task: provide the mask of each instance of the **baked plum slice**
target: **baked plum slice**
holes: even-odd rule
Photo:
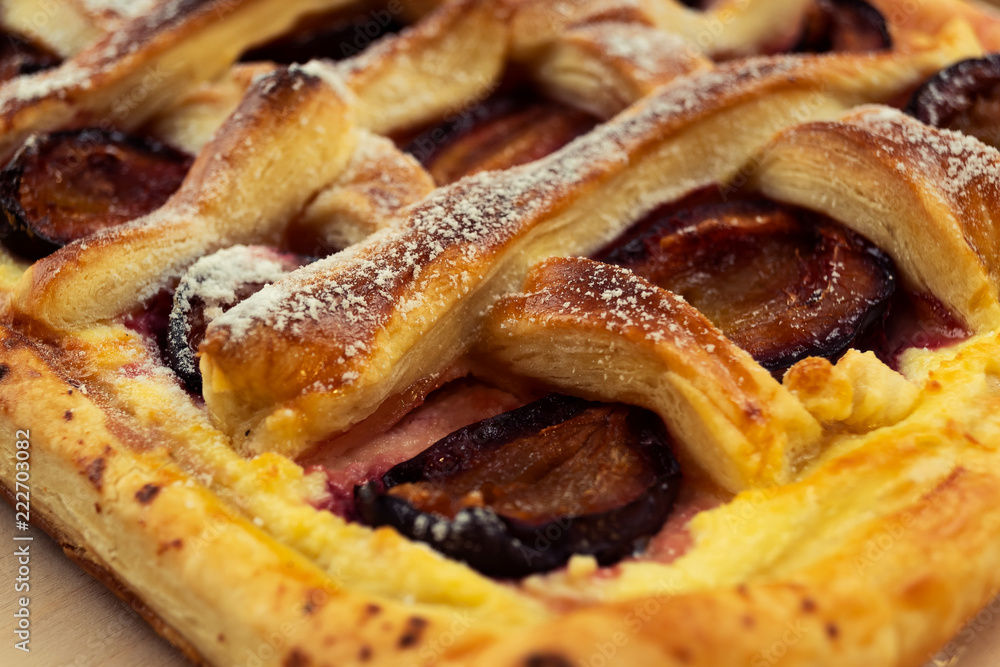
[[[629,268],[637,274],[684,297],[766,368],[778,373],[807,356],[837,357],[884,315],[897,282],[891,260],[863,238],[822,215],[764,199],[749,199],[718,203],[703,203],[684,210],[667,209],[637,226],[639,230],[601,253],[597,259]]]
[[[906,108],[907,113],[925,123],[936,127],[961,131],[995,147],[1000,147],[1000,53],[981,58],[962,61],[942,70],[925,81],[912,96]]]
[[[30,258],[42,257],[71,242],[140,217],[160,207],[179,188],[191,164],[190,156],[151,139],[94,129],[86,129],[31,137],[0,173],[0,203],[8,229],[7,246]]]
[[[61,60],[58,56],[16,34],[0,30],[0,84],[16,77],[33,73],[54,67],[60,64]]]
[[[369,46],[372,42],[390,34],[397,33],[406,26],[396,18],[399,11],[393,12],[389,7],[367,11],[343,10],[319,16],[310,16],[288,33],[268,43],[252,49],[241,56],[241,62],[270,61],[281,64],[305,63],[313,59],[325,58],[335,60],[340,60],[356,55]]]
[[[438,185],[445,185],[481,171],[505,169],[538,160],[552,153],[593,128],[599,122],[595,117],[562,104],[534,97],[529,89],[516,88],[498,93],[472,111],[425,130],[409,142],[405,150],[416,157],[428,170]]]
[[[390,525],[409,538],[423,542],[491,577],[517,578],[558,568],[574,554],[591,554],[604,566],[631,554],[662,527],[673,507],[680,483],[680,469],[669,448],[668,437],[661,421],[654,414],[630,406],[594,403],[561,395],[550,395],[525,406],[456,430],[414,458],[393,467],[378,480],[355,488],[355,502],[359,518],[370,526]]]
[[[791,51],[799,53],[852,52],[865,52],[891,49],[892,43],[886,20],[879,10],[870,4],[861,0],[818,0],[807,10],[800,40]]]
[[[166,350],[167,361],[192,393],[201,394],[202,380],[197,359],[197,351],[210,322],[234,306],[290,272],[306,264],[309,260],[301,256],[280,252],[268,247],[238,245],[199,259],[183,276],[174,293],[167,325]]]

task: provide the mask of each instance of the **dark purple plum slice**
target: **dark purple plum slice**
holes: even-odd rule
[[[311,16],[291,31],[273,41],[254,48],[241,56],[242,62],[271,61],[281,64],[305,63],[313,59],[341,60],[360,53],[374,41],[402,30],[405,26],[388,7],[366,11],[338,11],[322,16]]]
[[[891,260],[864,239],[822,215],[762,199],[700,204],[686,210],[667,209],[665,214],[639,224],[641,233],[631,234],[601,253],[596,259],[628,268],[637,274],[684,297],[767,369],[779,372],[809,355],[835,358],[852,345],[856,338],[884,316],[897,282]]]
[[[480,171],[506,169],[543,158],[593,128],[599,122],[592,116],[559,103],[538,98],[521,87],[499,92],[469,113],[425,130],[409,142],[405,150],[415,156],[428,170],[439,185],[445,185]]]
[[[0,84],[18,76],[30,74],[57,66],[62,61],[59,57],[42,47],[32,43],[18,35],[0,30]]]
[[[907,113],[925,123],[935,127],[961,131],[995,147],[1000,147],[1000,54],[994,54],[978,59],[965,60],[942,70],[925,81],[912,96],[906,108]]]
[[[166,352],[168,362],[192,393],[201,394],[202,380],[197,359],[197,351],[210,322],[234,306],[283,276],[308,262],[306,258],[259,246],[235,246],[202,258],[191,267],[182,278],[175,291],[168,321]]]
[[[7,228],[6,244],[15,251],[31,258],[41,257],[64,245],[140,217],[162,206],[180,186],[191,164],[190,156],[152,140],[120,133],[88,129],[31,137],[0,174],[0,205]]]
[[[799,53],[852,52],[866,52],[892,49],[892,42],[885,18],[874,6],[861,0],[817,0],[807,12],[798,44],[791,51]]]
[[[680,468],[670,452],[668,436],[659,418],[642,409],[616,404],[601,404],[559,395],[554,395],[455,431],[415,457],[390,469],[381,479],[355,488],[355,502],[359,518],[370,526],[392,526],[409,538],[421,541],[487,575],[500,578],[516,578],[559,568],[574,554],[592,554],[601,565],[610,565],[629,555],[663,526],[673,507],[680,483]]]

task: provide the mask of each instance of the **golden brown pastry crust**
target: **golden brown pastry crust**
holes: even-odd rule
[[[586,259],[550,259],[535,266],[525,282],[524,294],[502,297],[492,307],[479,341],[486,354],[525,376],[536,378],[555,388],[596,400],[617,401],[644,406],[660,414],[688,460],[704,469],[716,484],[735,493],[751,486],[787,483],[802,463],[816,455],[822,431],[803,405],[745,352],[734,345],[698,311],[673,294],[635,276],[630,271]]]
[[[1000,432],[1000,371],[995,360],[999,343],[995,334],[973,341],[935,363],[922,384],[920,411],[894,428],[841,442],[800,481],[772,492],[740,497],[695,531],[705,532],[705,553],[737,550],[746,570],[731,584],[693,586],[675,571],[645,582],[654,595],[609,604],[606,608],[577,611],[551,624],[524,623],[524,634],[509,627],[460,647],[454,661],[510,665],[543,655],[573,663],[610,650],[623,665],[649,655],[668,664],[732,664],[725,656],[765,659],[775,645],[786,648],[789,665],[836,657],[838,664],[913,664],[934,648],[997,588],[995,532],[999,521],[995,438]],[[55,375],[35,348],[9,332],[0,346],[0,362],[10,369],[0,383],[0,401],[8,428],[40,423],[44,429],[32,432],[34,479],[66,489],[54,521],[72,515],[91,530],[107,515],[115,532],[116,557],[132,560],[122,548],[138,530],[136,549],[158,549],[181,537],[199,548],[168,548],[134,559],[158,576],[192,569],[187,556],[224,535],[216,557],[230,563],[234,547],[228,540],[230,521],[239,535],[240,562],[253,569],[255,583],[267,566],[256,561],[254,540],[273,543],[246,520],[219,509],[202,519],[188,504],[189,495],[206,504],[211,497],[198,483],[164,460],[164,447],[144,448],[137,436],[124,439],[104,425],[109,417],[90,398]],[[294,642],[275,652],[281,658],[336,655],[349,662],[370,649],[398,646],[412,624],[403,610],[394,641],[345,629],[345,623],[361,623],[370,613],[365,607],[341,606],[335,598],[338,650]],[[444,616],[442,635],[421,635],[412,648],[440,647],[465,634],[470,618],[459,611]],[[789,532],[777,563],[746,558],[753,544],[740,545],[760,529],[766,539]],[[211,615],[229,641],[253,647],[259,639],[235,633],[229,624],[248,621],[231,615]],[[839,535],[836,540],[818,540],[825,550],[795,548],[801,530]],[[196,637],[203,658],[225,665],[227,648]],[[140,583],[148,604],[169,624],[158,585]],[[175,492],[184,498],[160,504],[165,517],[151,516],[139,498],[155,493],[153,505]],[[101,559],[102,543],[94,534],[70,538],[97,551],[87,557]],[[184,586],[216,596],[228,589],[180,579]],[[375,651],[374,660],[396,665],[401,656],[393,650],[387,655]],[[817,523],[812,515],[832,508],[838,517]],[[941,407],[957,404],[976,406],[967,414]],[[110,564],[119,578],[133,573],[118,562]],[[137,519],[124,535],[120,523],[129,515]],[[42,412],[27,406],[25,396],[48,407]],[[858,523],[857,506],[866,507],[865,519]],[[280,567],[282,582],[290,573],[287,562]],[[253,596],[275,595],[255,586]],[[678,629],[664,638],[664,627]],[[719,644],[732,653],[717,654]],[[676,588],[656,587],[666,581]]]
[[[138,128],[165,99],[172,99],[191,84],[207,80],[224,72],[247,46],[284,32],[303,14],[344,4],[346,0],[174,0],[159,4],[149,16],[128,21],[54,69],[12,79],[0,88],[0,158],[6,159],[32,133],[104,121],[114,127]],[[149,90],[146,96],[131,95],[135,90]],[[154,86],[147,82],[151,75],[157,80]]]
[[[856,110],[838,121],[800,125],[780,134],[764,152],[755,175],[758,188],[767,195],[827,213],[867,237],[892,256],[908,285],[917,291],[934,295],[976,332],[996,330],[1000,325],[1000,243],[994,218],[1000,204],[1000,187],[992,174],[1000,167],[1000,152],[972,138],[953,132],[929,127],[893,109],[882,107]]]
[[[235,243],[277,241],[287,223],[313,195],[346,168],[356,141],[349,108],[343,98],[330,86],[301,69],[279,70],[258,81],[227,123],[195,162],[181,187],[164,206],[145,218],[69,245],[34,264],[22,278],[14,298],[14,308],[56,330],[72,328],[120,314],[149,297],[203,254]],[[246,187],[260,179],[270,183],[267,191]],[[275,162],[273,155],[294,155],[298,158]],[[138,253],[150,259],[145,262],[130,261]]]
[[[850,354],[835,365],[810,359],[795,366],[780,386],[687,306],[661,303],[661,292],[612,270],[620,282],[595,284],[600,295],[573,293],[568,277],[585,284],[603,275],[587,260],[555,260],[531,270],[538,258],[588,251],[656,204],[713,181],[739,187],[763,165],[758,187],[771,188],[769,161],[788,136],[821,128],[835,136],[866,135],[871,146],[899,139],[852,116],[820,124],[797,125],[813,118],[832,119],[858,103],[890,99],[936,69],[979,50],[961,42],[876,57],[832,57],[804,65],[783,59],[733,65],[674,84],[626,111],[615,122],[543,163],[466,181],[403,210],[382,204],[356,159],[366,146],[400,174],[396,192],[401,206],[425,194],[425,173],[362,129],[377,125],[356,101],[396,75],[393,53],[439,53],[417,46],[450,20],[504,30],[509,5],[465,2],[443,6],[432,22],[368,56],[369,73],[353,79],[323,65],[277,71],[251,85],[237,112],[207,144],[182,192],[147,224],[74,245],[34,265],[16,287],[0,333],[0,437],[12,443],[16,429],[31,429],[33,506],[49,529],[98,575],[140,600],[143,616],[194,660],[212,664],[485,664],[557,665],[594,663],[705,665],[918,665],[1000,587],[1000,363],[1000,334],[984,318],[977,337],[947,350],[908,352],[899,375],[866,355]],[[387,529],[370,530],[313,507],[323,499],[322,482],[278,452],[297,453],[310,439],[289,431],[243,444],[258,456],[239,456],[228,436],[248,423],[242,401],[279,423],[288,397],[310,418],[333,406],[349,426],[387,395],[443,368],[460,350],[476,345],[551,382],[597,397],[648,404],[676,428],[701,423],[718,454],[692,450],[689,457],[740,494],[691,521],[692,549],[671,564],[629,560],[597,577],[583,563],[512,586],[487,579]],[[215,425],[156,360],[156,350],[115,318],[204,252],[240,240],[269,240],[292,222],[315,193],[353,192],[339,211],[373,211],[375,235],[337,259],[292,277],[291,294],[308,294],[316,279],[361,280],[366,259],[410,241],[427,253],[388,267],[384,293],[365,292],[381,330],[342,317],[309,317],[300,331],[274,326],[249,306],[210,332],[204,364]],[[668,369],[671,390],[703,411],[635,390],[631,382],[571,377],[570,358],[546,359],[537,351],[549,334],[575,341],[580,357],[609,355],[614,364],[650,359]],[[473,210],[512,192],[529,211],[510,225],[482,226],[476,238],[421,235],[446,223],[436,207],[473,220]],[[312,150],[286,179],[268,175],[270,201],[240,186],[241,177],[268,166],[262,152]],[[967,262],[968,275],[995,276],[992,231],[950,227],[950,233],[976,249]],[[299,372],[310,355],[328,364],[327,376],[302,380],[269,376],[258,361],[270,353],[283,360],[278,372]],[[100,269],[125,265],[143,243],[168,253],[114,281],[100,280]],[[469,65],[494,77],[508,45],[506,31]],[[352,372],[374,378],[367,394],[342,381],[335,401],[308,383],[344,380]],[[959,197],[929,212],[930,224],[945,228],[965,200]],[[636,321],[657,316],[673,340],[652,340]],[[408,110],[445,109],[472,87]],[[493,297],[517,288],[530,272],[527,294],[503,298],[488,314]],[[457,285],[477,298],[454,298],[449,270],[466,270]],[[260,204],[266,212],[250,222],[230,216]],[[215,227],[184,246],[195,220]],[[616,29],[657,23],[615,15]],[[903,178],[906,187],[920,187],[917,163]],[[0,478],[10,483],[13,460],[1,458]],[[716,144],[738,118],[744,132]],[[567,238],[562,223],[574,223],[584,239]],[[710,428],[745,430],[731,441]],[[755,157],[777,130],[791,126],[775,143]],[[307,421],[320,435],[335,422]],[[704,94],[700,104],[681,104],[694,91]],[[250,341],[232,329],[248,321]],[[746,441],[749,456],[726,449]],[[603,314],[619,326],[595,327]]]
[[[731,181],[775,130],[806,118],[828,116],[874,96],[887,98],[956,56],[950,47],[939,50],[875,56],[831,56],[811,61],[781,58],[722,66],[701,77],[688,78],[644,99],[610,122],[539,163],[502,172],[481,174],[440,190],[407,212],[399,223],[342,254],[320,261],[238,306],[209,327],[201,358],[207,406],[228,434],[253,452],[274,451],[296,457],[322,438],[344,430],[372,414],[380,403],[424,378],[441,373],[472,343],[482,310],[497,295],[519,283],[532,263],[551,255],[587,254],[599,248],[659,202],[672,200],[703,186]],[[714,139],[721,131],[731,139],[722,147]],[[887,74],[895,79],[892,88],[883,84]]]

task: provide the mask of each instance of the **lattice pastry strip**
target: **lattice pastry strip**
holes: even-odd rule
[[[31,133],[82,125],[102,120],[120,128],[136,128],[188,86],[221,75],[248,46],[287,31],[300,16],[309,12],[345,4],[348,0],[296,0],[292,3],[270,0],[217,0],[202,3],[194,0],[173,0],[157,7],[151,16],[125,23],[121,29],[106,35],[57,68],[15,78],[0,87],[0,156],[7,158]],[[148,83],[149,72],[155,72],[158,80],[155,86]],[[129,95],[136,90],[146,90],[143,96]]]
[[[124,5],[119,3],[96,0],[88,2],[77,0],[70,2],[35,2],[31,0],[9,0],[0,11],[0,23],[7,31],[29,37],[42,45],[50,51],[64,57],[72,56],[94,42],[103,34],[118,26],[134,12],[133,17],[148,12],[152,5],[144,0]]]
[[[85,243],[73,244],[33,265],[21,280],[17,303],[37,320],[60,330],[118,315],[156,292],[170,275],[175,275],[207,252],[238,243],[277,241],[289,219],[323,186],[331,182],[348,164],[357,139],[346,102],[329,86],[300,70],[281,70],[259,81],[225,127],[196,161],[182,187],[164,207],[151,214],[152,220],[142,220],[93,236]],[[146,262],[134,262],[137,252],[148,258]],[[281,160],[282,156],[295,155],[295,159]],[[255,186],[267,182],[267,190]]]
[[[421,22],[396,36],[391,36],[356,56],[332,66],[355,96],[357,123],[373,131],[388,134],[434,120],[479,102],[498,85],[508,48],[507,42],[515,36],[524,14],[531,18],[531,6],[509,12],[484,2],[445,3]],[[522,61],[548,95],[606,119],[677,76],[710,67],[710,61],[689,48],[673,34],[641,23],[606,22],[582,26],[547,44]],[[154,127],[175,143],[196,153],[235,107],[253,76],[270,66],[265,64],[235,66],[226,77],[193,90],[154,120]]]
[[[837,121],[798,126],[780,134],[764,152],[755,178],[761,191],[770,196],[827,213],[861,233],[890,254],[913,289],[931,293],[976,332],[995,330],[1000,326],[1000,248],[997,244],[994,218],[999,191],[991,173],[998,168],[996,151],[965,135],[933,129],[889,108],[860,109]]]
[[[44,263],[76,262],[72,255],[78,251],[91,262],[106,262],[109,267],[127,264],[116,256],[132,252],[123,238],[145,238],[145,243],[167,248],[154,264],[131,266],[132,277],[124,281],[116,272],[105,276],[113,285],[93,285],[94,293],[105,294],[103,306],[93,312],[67,317],[38,302],[31,306],[38,318],[55,328],[71,327],[116,314],[155,291],[162,283],[211,248],[274,237],[322,187],[331,190],[314,202],[319,208],[306,214],[307,223],[329,212],[329,206],[347,206],[343,187],[359,176],[355,173],[340,174],[357,139],[351,128],[359,116],[384,129],[413,124],[456,108],[493,82],[499,74],[506,36],[505,25],[487,3],[462,1],[438,11],[416,30],[387,41],[336,71],[318,63],[294,77],[316,74],[334,89],[323,94],[340,96],[337,103],[351,110],[318,115],[326,136],[315,147],[306,127],[294,128],[293,121],[304,125],[312,122],[289,106],[280,112],[288,118],[290,133],[283,148],[267,147],[257,130],[240,121],[246,106],[259,105],[259,86],[249,91],[235,111],[215,104],[204,129],[184,143],[196,150],[211,131],[219,136],[203,150],[185,185],[164,208],[128,229],[116,229],[83,248],[75,247],[46,259]],[[243,200],[243,179],[259,179],[242,155],[270,152],[288,156],[292,168],[282,179],[296,190],[282,203],[282,190],[261,191],[257,208],[283,207],[280,217],[246,226],[238,217],[219,218],[224,229],[199,228],[199,234],[191,234],[198,224],[191,219],[189,193],[211,193],[217,209],[252,210]],[[377,184],[353,185],[369,190],[354,202],[378,217],[359,223],[357,211],[323,224],[331,229],[326,235],[329,241],[357,239],[358,231],[336,230],[339,221],[370,232],[386,221],[385,215],[426,189],[425,176],[401,155],[393,155],[387,146],[373,148],[394,166],[394,173],[405,176],[389,209],[376,195]],[[49,299],[61,302],[61,281],[72,280],[69,273],[57,274],[37,265],[33,278],[24,278],[23,303]],[[296,168],[308,168],[312,161],[300,158],[324,144],[331,150],[343,151],[344,159],[321,159],[325,170],[296,182]],[[230,187],[222,187],[203,181],[206,164],[237,164],[246,171],[239,177],[221,172]],[[411,77],[435,91],[435,95],[412,96],[413,85],[401,84]],[[365,115],[372,105],[395,109],[396,117]],[[220,112],[232,116],[218,131],[212,127]],[[273,114],[283,101],[262,102]],[[440,61],[445,57],[461,59],[462,65]],[[456,45],[454,35],[471,35]],[[447,32],[449,40],[438,39]],[[421,77],[421,71],[435,74]]]
[[[735,346],[702,315],[681,298],[634,276],[630,271],[583,259],[553,259],[536,266],[527,278],[524,295],[502,297],[491,310],[484,327],[485,351],[524,376],[539,378],[556,388],[597,400],[622,401],[647,407],[663,417],[690,459],[723,488],[736,492],[749,487],[787,483],[802,463],[816,457],[822,430],[800,403],[744,351]]]
[[[903,89],[909,76],[920,77],[925,63],[931,71],[956,56],[929,51],[908,56],[831,56],[808,64],[782,59],[737,64],[676,83],[538,165],[468,180],[438,192],[408,213],[398,228],[372,238],[344,254],[318,262],[233,309],[210,328],[202,358],[208,407],[231,435],[254,451],[272,450],[295,455],[326,435],[343,430],[371,414],[378,404],[417,381],[441,373],[471,342],[481,313],[494,296],[518,283],[531,261],[553,254],[591,253],[650,208],[705,185],[729,181],[778,128],[806,117],[831,115],[872,96],[871,83],[883,86],[888,75]],[[287,366],[255,363],[263,349],[291,360]],[[706,139],[723,127],[733,140],[723,147]],[[454,215],[463,222],[461,228],[449,228]],[[876,94],[891,96],[894,89],[881,87]]]

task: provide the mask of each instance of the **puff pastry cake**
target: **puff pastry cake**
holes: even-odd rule
[[[0,256],[0,481],[7,499],[197,664],[352,665],[922,665],[1000,589],[1000,59],[1000,17],[984,5],[951,0],[622,0],[69,0],[60,4],[7,0],[0,8],[0,207],[5,231]],[[30,468],[30,513],[19,495]]]

